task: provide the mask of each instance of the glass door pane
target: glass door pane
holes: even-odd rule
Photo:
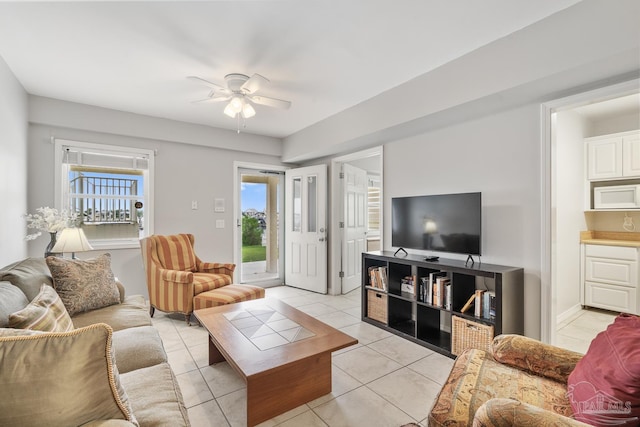
[[[242,263],[240,267],[241,283],[265,281],[281,280],[281,263],[283,259],[281,255],[281,236],[282,232],[279,219],[280,213],[283,181],[281,173],[242,169],[240,173],[240,198],[241,224],[240,228],[242,248]]]

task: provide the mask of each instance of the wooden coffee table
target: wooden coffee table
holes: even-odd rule
[[[331,353],[357,343],[356,339],[278,300],[272,299],[261,299],[199,310],[193,313],[209,334],[209,364],[227,361],[245,380],[247,387],[247,426],[253,426],[331,392]]]

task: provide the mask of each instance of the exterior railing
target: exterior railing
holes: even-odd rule
[[[70,180],[70,198],[72,209],[78,213],[84,224],[113,223],[138,223],[138,211],[135,207],[135,203],[141,197],[138,193],[138,181],[134,179],[105,177],[95,177],[80,175]]]

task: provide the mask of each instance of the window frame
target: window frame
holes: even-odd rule
[[[54,188],[55,206],[59,209],[66,209],[69,204],[69,165],[65,163],[65,153],[68,147],[82,151],[88,151],[99,154],[106,154],[129,157],[146,157],[148,162],[146,169],[130,169],[143,172],[143,203],[146,208],[143,220],[143,236],[145,237],[153,234],[154,216],[153,212],[154,200],[154,151],[152,150],[96,143],[85,142],[54,138]],[[95,250],[139,248],[139,237],[127,239],[91,239],[90,242]]]

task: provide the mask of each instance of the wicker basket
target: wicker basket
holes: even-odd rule
[[[452,354],[457,355],[461,354],[465,349],[473,348],[488,351],[493,338],[494,330],[493,326],[479,323],[456,316],[452,316]]]
[[[374,290],[368,289],[367,312],[367,317],[380,322],[386,324],[388,323],[387,314],[387,293],[379,292]]]

